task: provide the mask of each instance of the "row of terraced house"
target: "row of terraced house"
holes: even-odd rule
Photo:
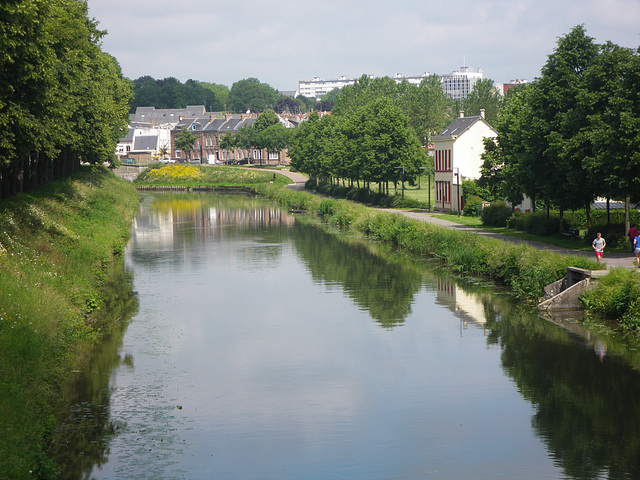
[[[207,164],[249,162],[265,165],[280,165],[290,163],[285,151],[277,152],[269,152],[265,149],[239,149],[227,150],[219,148],[220,139],[229,132],[236,132],[246,126],[252,126],[258,115],[253,113],[239,114],[227,114],[219,112],[206,112],[205,106],[197,105],[179,109],[157,109],[153,107],[138,107],[130,117],[128,134],[118,143],[116,155],[123,164],[134,164],[143,165],[169,159],[179,162],[187,162]],[[185,130],[192,133],[196,140],[191,151],[183,151],[175,147],[175,138],[178,133]],[[303,119],[300,115],[279,115],[278,119],[287,128],[295,128]]]

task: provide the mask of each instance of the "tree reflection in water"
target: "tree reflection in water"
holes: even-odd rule
[[[53,454],[61,470],[61,479],[87,478],[94,466],[105,464],[109,451],[109,441],[121,426],[109,417],[110,389],[110,374],[118,365],[132,362],[130,358],[120,358],[119,351],[128,321],[137,313],[138,302],[133,292],[133,279],[131,274],[125,270],[124,262],[121,258],[111,269],[109,277],[104,285],[105,296],[104,313],[102,320],[105,336],[81,370],[74,372],[66,388],[64,402],[69,407],[54,435]]]

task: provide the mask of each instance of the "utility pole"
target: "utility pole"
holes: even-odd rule
[[[461,214],[461,210],[460,189],[460,177],[459,168],[456,168],[456,175],[455,173],[457,180],[457,204],[458,216],[462,215]]]

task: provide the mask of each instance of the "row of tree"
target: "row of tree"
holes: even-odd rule
[[[450,122],[453,103],[445,95],[438,76],[427,76],[418,86],[404,81],[398,84],[393,78],[385,77],[372,79],[364,75],[352,85],[344,87],[335,97],[335,104],[331,115],[321,117],[313,116],[299,127],[290,140],[289,155],[294,168],[322,181],[331,182],[337,179],[368,187],[372,182],[381,185],[388,194],[390,182],[407,181],[412,182],[428,166],[424,148],[428,145],[430,136],[438,132]]]
[[[316,107],[316,100],[303,97],[293,98],[283,95],[266,83],[261,83],[257,78],[247,78],[234,83],[230,89],[224,85],[199,81],[190,79],[183,84],[178,79],[171,77],[157,80],[149,76],[144,76],[133,80],[134,94],[130,106],[130,112],[134,113],[137,107],[152,106],[160,109],[179,108],[184,108],[189,105],[204,105],[208,111],[228,111],[236,113],[243,113],[248,110],[259,113],[268,110],[273,110],[278,113],[289,113],[296,114],[309,111]]]
[[[508,95],[494,126],[499,133],[495,141],[486,139],[481,183],[491,190],[494,196],[518,203],[524,195],[558,209],[562,218],[563,211],[585,208],[589,219],[590,206],[597,197],[640,200],[640,71],[640,57],[637,51],[610,43],[596,44],[582,26],[575,26],[569,34],[560,38],[536,82],[515,89]]]
[[[132,91],[131,83],[122,76],[120,68],[115,59],[101,50],[101,39],[105,33],[97,28],[97,22],[88,17],[87,4],[82,0],[36,0],[22,1],[8,0],[0,4],[0,132],[0,198],[31,190],[49,180],[63,177],[78,169],[81,161],[94,163],[113,160],[116,143],[126,130],[128,106]]]

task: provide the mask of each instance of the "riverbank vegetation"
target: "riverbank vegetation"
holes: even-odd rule
[[[129,183],[116,177],[101,167],[82,167],[81,171],[66,179],[49,183],[31,194],[22,194],[0,203],[0,356],[0,479],[55,478],[57,468],[50,458],[51,452],[57,448],[55,442],[58,414],[56,402],[62,384],[105,328],[105,315],[114,312],[113,302],[106,306],[105,287],[110,280],[112,270],[127,241],[138,200],[135,190]]]
[[[487,276],[508,286],[517,298],[534,304],[542,294],[545,286],[563,277],[568,266],[590,269],[603,268],[587,257],[566,255],[550,252],[541,253],[539,249],[520,244],[512,244],[470,233],[463,233],[408,218],[401,215],[366,207],[349,201],[324,198],[305,192],[299,192],[270,185],[261,185],[256,189],[260,193],[271,198],[287,208],[314,213],[341,230],[360,233],[373,240],[383,242],[413,254],[438,259],[456,273]]]

